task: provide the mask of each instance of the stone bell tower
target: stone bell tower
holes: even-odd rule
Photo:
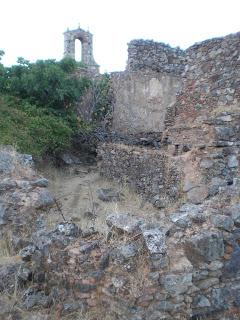
[[[78,40],[81,42],[82,46],[82,57],[81,61],[87,68],[93,72],[98,73],[99,73],[99,66],[95,61],[93,55],[93,35],[88,31],[83,30],[79,27],[78,29],[72,30],[67,30],[64,34],[64,57],[70,57],[74,59],[75,59],[75,41]]]

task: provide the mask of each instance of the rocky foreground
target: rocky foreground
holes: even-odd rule
[[[239,241],[240,209],[239,205],[240,181],[235,177],[230,185],[223,185],[217,194],[199,204],[185,203],[173,212],[166,213],[155,219],[146,215],[137,216],[130,213],[114,213],[107,215],[106,222],[109,229],[107,237],[91,228],[82,230],[75,224],[62,218],[62,222],[50,229],[46,222],[50,209],[58,204],[47,189],[48,181],[37,174],[30,156],[18,154],[11,148],[2,148],[0,154],[0,198],[1,236],[0,285],[1,295],[0,302],[1,306],[0,315],[2,319],[153,319],[196,319],[202,316],[211,319],[238,319],[239,295],[240,286],[238,282],[239,262]],[[112,196],[120,197],[111,190],[103,190],[98,197],[104,201],[113,201]]]

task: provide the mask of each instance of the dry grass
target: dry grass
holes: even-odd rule
[[[12,237],[10,232],[9,232],[5,234],[5,237],[0,240],[0,265],[11,263],[15,263],[20,261],[20,257],[14,254],[13,253],[11,242],[11,239]]]
[[[8,238],[5,238],[0,240],[0,260],[3,257],[9,257],[11,253],[11,248],[10,243]]]
[[[21,262],[21,258],[17,255],[13,256],[0,256],[0,263],[1,267],[3,265],[12,264],[19,263]]]
[[[147,214],[149,219],[155,215],[159,214],[159,210],[153,207],[151,204],[144,201],[133,191],[128,187],[126,185],[122,186],[109,180],[105,179],[99,175],[97,168],[92,168],[89,173],[87,167],[77,167],[77,174],[74,169],[70,170],[66,169],[66,170],[54,168],[44,168],[42,172],[50,181],[50,190],[61,205],[61,209],[65,218],[77,224],[84,230],[93,227],[101,233],[104,234],[108,231],[105,220],[107,215],[111,213],[127,212],[135,215],[142,216]],[[120,201],[114,202],[104,202],[98,199],[98,190],[102,188],[113,188],[121,193],[124,197]],[[63,219],[56,209],[51,210],[47,216],[47,225],[52,227]]]

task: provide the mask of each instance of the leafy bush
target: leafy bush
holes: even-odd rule
[[[54,60],[39,60],[35,63],[31,63],[23,58],[18,58],[17,64],[10,67],[4,67],[1,63],[1,59],[4,54],[0,49],[0,144],[9,144],[13,145],[22,152],[27,152],[38,157],[47,154],[55,155],[60,152],[71,146],[73,136],[79,131],[89,131],[91,127],[103,119],[109,111],[110,106],[109,93],[109,80],[108,75],[93,80],[83,77],[79,78],[77,74],[77,68],[84,65],[70,58],[65,58],[58,62]],[[88,123],[84,123],[77,117],[77,113],[75,109],[76,104],[82,96],[84,100],[86,90],[90,90],[92,97],[91,103],[92,113],[92,122]]]
[[[40,108],[12,97],[6,96],[0,96],[0,144],[6,145],[10,144],[16,146],[19,151],[29,153],[37,157],[47,154],[55,154],[71,146],[71,138],[75,130],[70,126],[68,121],[61,117],[55,115],[44,108]]]
[[[17,65],[6,68],[0,63],[0,144],[10,144],[15,146],[22,152],[27,152],[37,157],[47,154],[52,154],[54,155],[71,146],[72,136],[79,128],[81,124],[74,113],[74,105],[89,86],[90,80],[83,78],[79,79],[73,75],[79,65],[74,59],[66,58],[58,62],[54,60],[39,61],[32,63],[22,58],[18,58]],[[5,52],[0,51],[0,61]]]
[[[45,60],[47,61],[40,60],[35,63],[31,63],[23,58],[18,58],[18,64],[9,68],[5,68],[5,72],[2,76],[2,85],[0,92],[3,93],[13,95],[26,100],[38,106],[61,110],[65,110],[71,108],[74,104],[81,96],[86,89],[90,84],[90,80],[83,77],[79,79],[73,75],[78,65],[74,59],[66,58],[59,62],[52,60]]]

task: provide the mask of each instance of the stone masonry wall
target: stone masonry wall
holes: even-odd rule
[[[160,198],[154,204],[160,207],[159,217],[153,225],[157,227],[152,231],[147,231],[148,238],[156,240],[154,248],[161,248],[158,257],[150,255],[158,269],[152,269],[158,280],[151,291],[146,292],[141,299],[144,305],[142,314],[138,304],[136,308],[144,319],[239,319],[240,309],[240,262],[240,233],[239,229],[240,201],[240,116],[239,90],[240,33],[221,38],[209,40],[193,46],[186,51],[187,65],[182,75],[183,83],[181,92],[177,94],[176,103],[168,108],[161,150],[127,148],[122,145],[104,145],[100,147],[102,173],[120,181],[125,180],[139,192],[150,200]],[[165,234],[165,243],[156,230],[161,231]],[[169,190],[176,192],[176,197],[169,198]],[[157,185],[157,192],[153,196],[153,188]],[[166,243],[166,252],[161,244]],[[170,173],[169,169],[174,169],[174,173]],[[164,198],[169,200],[164,203]],[[172,176],[177,178],[171,180]]]
[[[181,80],[177,77],[167,73],[159,73],[151,71],[145,71],[141,71],[121,72],[111,74],[111,82],[113,90],[114,102],[112,126],[114,130],[120,133],[133,134],[155,132],[162,132],[164,129],[164,124],[166,109],[176,102],[176,94],[181,87]]]
[[[158,207],[164,207],[180,198],[181,180],[182,171],[180,159],[170,160],[168,155],[158,150],[127,146],[123,144],[116,144],[109,143],[99,146],[98,152],[99,158],[102,162],[100,168],[102,175],[114,179],[119,182],[128,184],[136,191],[149,201],[156,205]]]
[[[170,46],[152,41],[134,40],[129,43],[127,68],[125,72],[113,73],[111,77],[111,81],[115,99],[113,111],[113,129],[121,133],[130,134],[134,134],[154,132],[162,132],[164,129],[165,111],[176,102],[176,93],[181,89],[181,83],[180,74],[184,71],[185,55],[184,51],[177,48],[171,48]]]
[[[190,142],[193,138],[195,130],[195,139],[200,143],[205,140],[204,137],[212,136],[207,125],[209,119],[215,119],[217,125],[229,124],[228,118],[235,117],[236,111],[239,110],[240,92],[240,33],[224,37],[205,41],[195,45],[186,50],[186,54],[187,64],[182,78],[183,82],[182,90],[178,95],[175,105],[172,105],[167,111],[165,123],[169,130],[172,142],[176,144],[183,138],[183,134],[179,136],[179,129],[184,135],[184,140]],[[221,119],[216,120],[219,115]],[[229,117],[221,118],[222,117],[229,115]]]
[[[86,31],[80,28],[73,30],[67,30],[64,34],[64,57],[70,57],[74,59],[76,58],[75,54],[75,41],[78,40],[81,42],[82,48],[81,57],[81,61],[86,67],[88,69],[93,73],[99,73],[99,67],[96,63],[93,56],[93,35],[88,31]]]
[[[159,151],[110,145],[104,147],[110,154],[107,170],[121,174],[121,170],[139,181],[137,188],[150,190],[152,182],[160,183],[167,190],[170,183],[174,187],[178,186],[177,181],[187,177],[184,184],[184,189],[187,195],[178,194],[172,206],[167,209],[159,210],[159,214],[152,216],[147,213],[140,215],[122,212],[110,212],[106,219],[109,230],[106,237],[91,229],[82,231],[72,222],[63,221],[51,230],[45,226],[48,211],[41,211],[55,202],[46,189],[47,180],[39,177],[27,166],[31,158],[6,150],[0,151],[1,195],[1,241],[10,230],[15,232],[11,239],[16,253],[20,250],[18,262],[0,264],[0,292],[6,295],[12,295],[17,281],[18,289],[17,307],[25,312],[53,308],[60,319],[71,314],[88,319],[133,320],[212,319],[239,319],[240,309],[239,297],[240,293],[240,231],[240,188],[239,153],[233,156],[228,148],[194,149],[183,155],[174,157]],[[0,314],[5,320],[10,316],[13,305],[10,309],[2,308]],[[183,173],[177,180],[170,181],[181,168]],[[208,188],[213,176],[215,184],[213,189]],[[204,181],[196,179],[205,179],[205,185],[195,185]],[[221,175],[224,171],[229,173],[221,179]],[[185,159],[185,168],[181,165]],[[32,227],[28,228],[30,221]]]
[[[127,147],[123,145],[115,145],[110,144],[101,146],[100,154],[102,158],[101,171],[106,177],[111,177],[120,182],[127,182],[139,193],[146,197],[161,209],[155,221],[149,221],[147,211],[144,217],[139,216],[135,217],[137,222],[141,223],[142,219],[150,224],[144,234],[151,243],[147,245],[149,257],[141,256],[143,261],[149,263],[142,272],[145,280],[141,296],[135,301],[135,313],[143,319],[202,319],[238,319],[240,312],[239,296],[240,292],[240,270],[239,266],[240,252],[239,247],[240,235],[239,230],[240,200],[240,158],[239,147],[214,147],[196,148],[181,154],[172,155],[166,151]],[[130,215],[121,223],[127,231],[132,221]],[[133,315],[127,315],[125,319],[135,319]],[[140,262],[134,261],[134,265],[140,266]],[[124,311],[122,305],[118,310]]]
[[[209,111],[216,107],[238,104],[240,94],[239,75],[239,55],[240,37],[238,33],[224,37],[208,40],[194,45],[185,51],[152,41],[134,40],[129,43],[129,53],[127,70],[112,77],[113,87],[116,92],[113,115],[113,129],[127,133],[151,132],[157,130],[161,131],[175,123],[174,130],[179,126],[184,128],[190,132],[187,128],[191,123],[191,131],[195,130],[195,137],[205,135],[201,128],[202,124],[199,115],[207,118]]]
[[[185,52],[179,48],[173,48],[168,45],[162,43],[158,43],[151,40],[132,40],[128,45],[128,55],[127,70],[130,71],[147,70],[151,70],[155,72],[164,72],[179,75],[184,71],[185,59]]]

